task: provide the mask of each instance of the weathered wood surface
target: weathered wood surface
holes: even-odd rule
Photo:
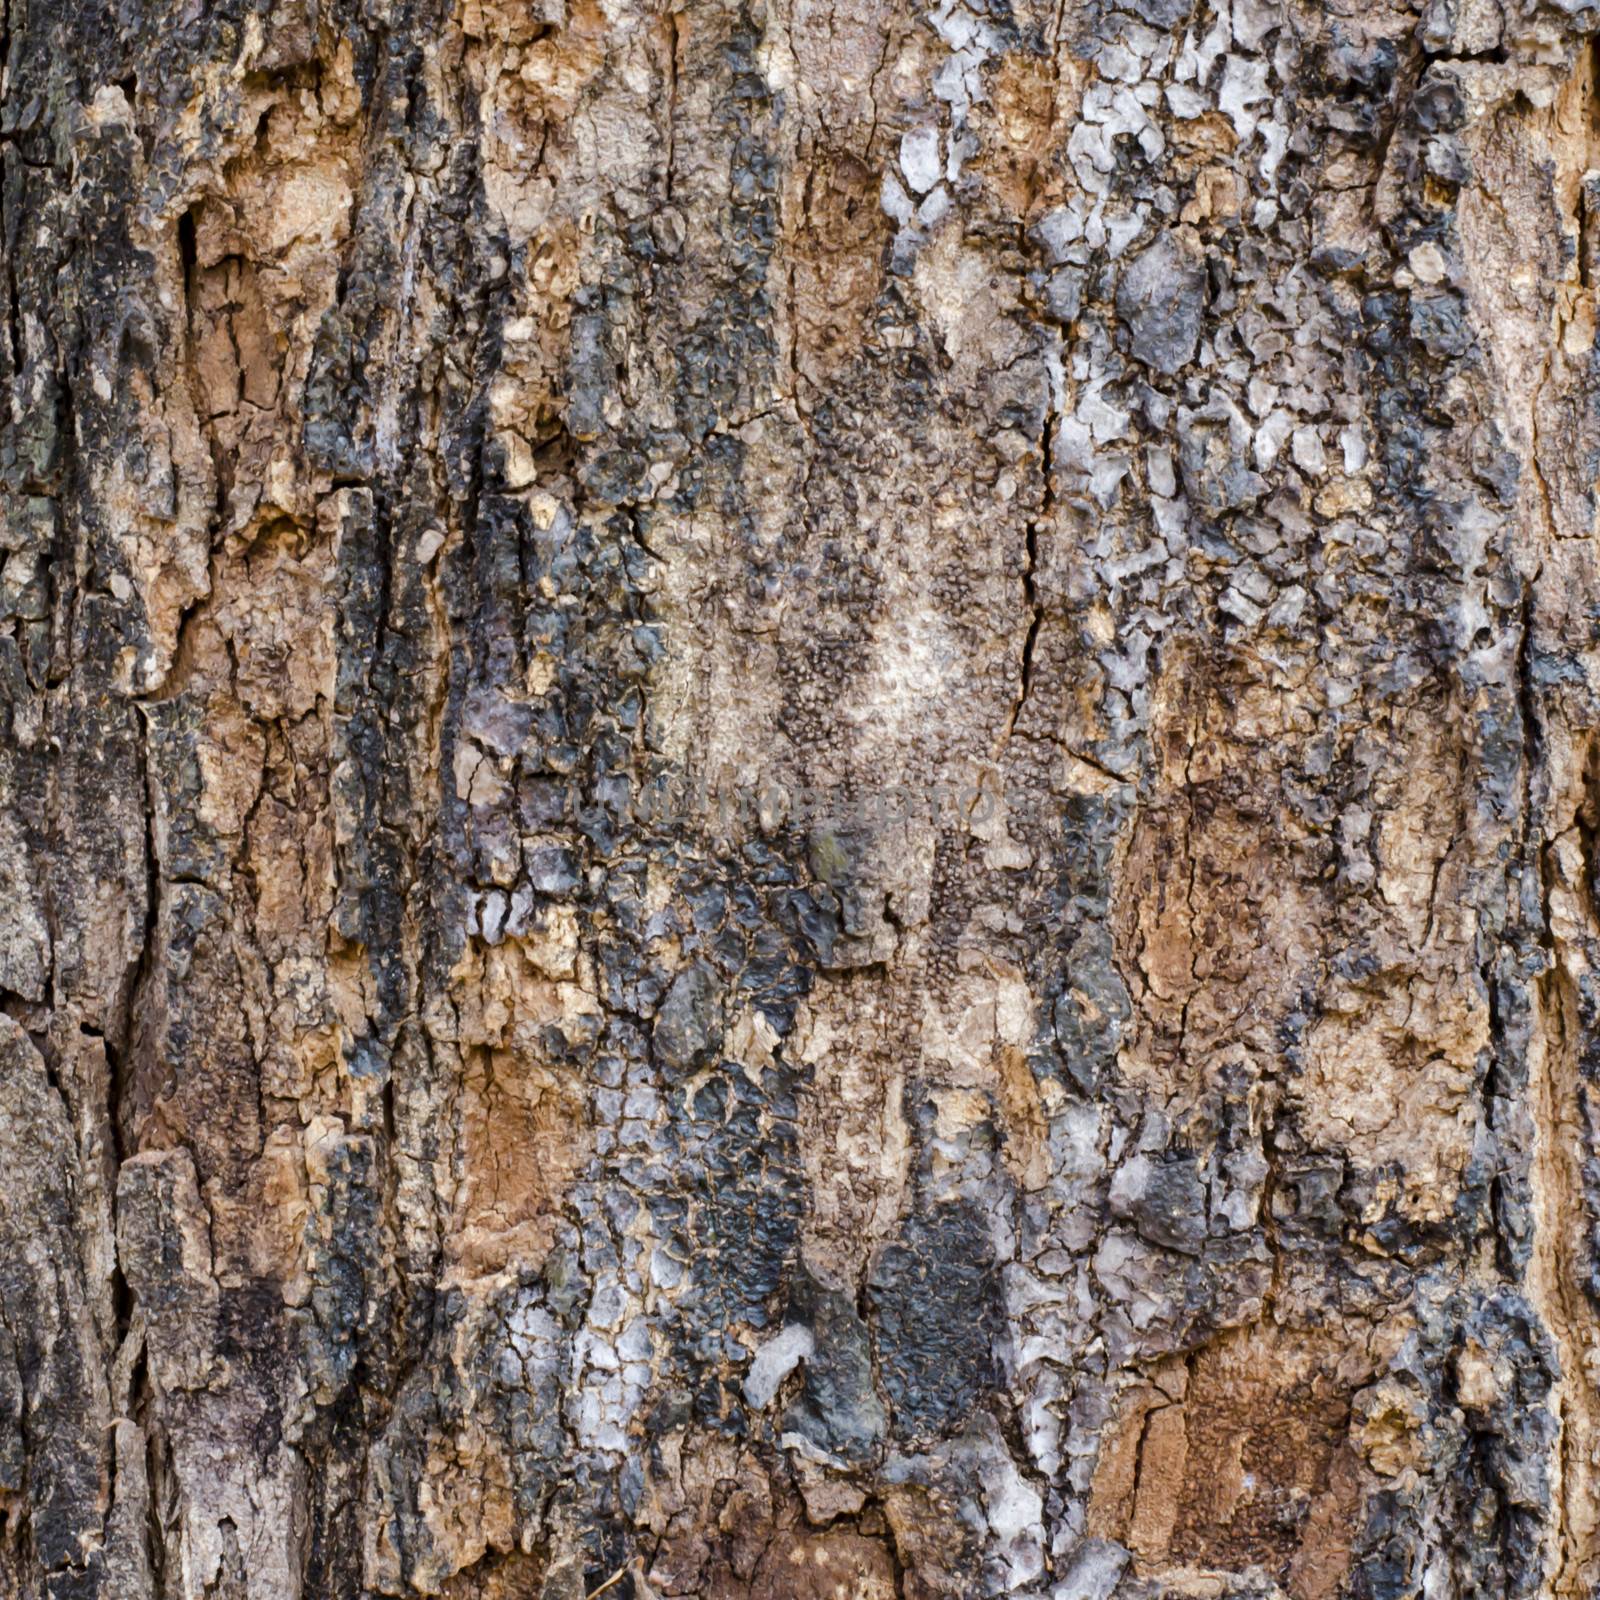
[[[851,0],[5,0],[1,129],[6,408],[0,445],[0,1594],[22,1600],[580,1599],[803,1600],[1588,1597],[1600,1592],[1600,910],[1600,663],[1595,352],[1600,186],[1593,4],[1231,0]]]

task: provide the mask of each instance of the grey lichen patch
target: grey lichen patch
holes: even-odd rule
[[[1187,230],[1165,229],[1121,269],[1117,283],[1114,308],[1126,335],[1129,353],[1158,372],[1171,377],[1194,360],[1204,324],[1207,278],[1203,256],[1198,240]]]

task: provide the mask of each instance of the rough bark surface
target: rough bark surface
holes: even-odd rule
[[[1600,413],[1600,112],[1594,0],[850,0],[3,0],[0,316],[0,1582],[7,1600],[584,1600],[809,1600],[1590,1597],[1600,1592]]]

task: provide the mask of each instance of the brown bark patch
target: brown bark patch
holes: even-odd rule
[[[1273,1572],[1297,1600],[1320,1600],[1336,1592],[1348,1564],[1361,1488],[1349,1433],[1352,1393],[1367,1371],[1364,1359],[1335,1334],[1265,1327],[1224,1338],[1192,1358],[1187,1369],[1171,1362],[1149,1383],[1130,1390],[1104,1443],[1090,1496],[1089,1531],[1127,1543],[1147,1573],[1183,1565],[1235,1571],[1257,1564]]]
[[[879,200],[879,174],[849,151],[820,150],[803,183],[801,240],[793,258],[795,365],[803,375],[818,385],[859,353],[869,313],[882,279],[882,254],[890,226]]]

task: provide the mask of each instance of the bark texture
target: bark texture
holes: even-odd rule
[[[0,1595],[25,1600],[621,1599],[1496,1600],[1600,1594],[1600,573],[1597,544],[1600,113],[1594,0],[705,0],[624,0],[3,0],[0,489]]]

